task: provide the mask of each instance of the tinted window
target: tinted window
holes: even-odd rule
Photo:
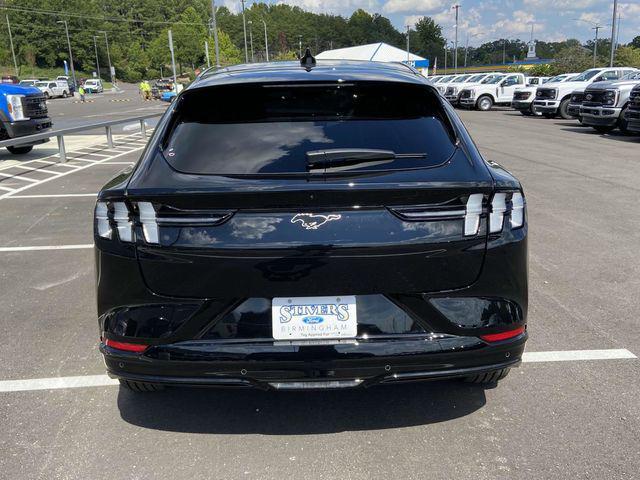
[[[181,97],[163,145],[165,158],[176,170],[188,173],[221,174],[249,174],[308,173],[306,152],[329,149],[367,149],[390,150],[398,154],[416,153],[426,154],[426,158],[405,158],[381,165],[358,165],[350,170],[402,169],[436,166],[446,161],[455,149],[448,130],[448,121],[436,94],[425,86],[374,82],[370,83],[318,85],[308,84],[227,86],[196,89],[187,92]]]

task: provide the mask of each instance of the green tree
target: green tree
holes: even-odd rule
[[[581,72],[593,66],[593,58],[590,52],[582,46],[571,46],[560,50],[556,55],[554,65],[559,73],[568,72]]]
[[[440,57],[442,63],[445,45],[445,40],[442,34],[442,28],[430,17],[421,17],[415,25],[415,30],[416,34],[410,36],[410,49],[422,56],[430,59],[432,64],[436,57]],[[412,49],[411,45],[416,45]]]
[[[220,59],[219,58],[221,66],[227,66],[241,63],[245,60],[242,57],[242,51],[233,44],[229,35],[218,29],[218,36]],[[210,55],[213,64],[215,62],[214,40],[210,37],[208,41],[210,48]]]
[[[623,67],[633,67],[640,68],[640,48],[636,48],[632,46],[621,46],[616,50],[615,61],[615,65]]]
[[[206,26],[202,22],[202,18],[198,13],[194,7],[190,6],[180,15],[179,23],[177,22],[172,26],[173,40],[175,52],[176,60],[181,66],[185,64],[194,67],[202,63],[204,55],[204,40],[206,36]]]
[[[640,48],[640,35],[636,36],[636,38],[635,36],[629,45],[630,46],[637,48]]]

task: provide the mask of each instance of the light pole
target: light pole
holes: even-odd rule
[[[618,6],[617,0],[614,0],[613,7],[613,14],[612,23],[611,38],[610,61],[610,67],[613,67],[616,48],[616,36],[617,20],[617,4]]]
[[[455,9],[455,36],[454,49],[455,47],[454,56],[454,73],[457,73],[458,65],[458,24],[459,10],[460,6],[459,4],[455,4],[451,9]]]
[[[506,65],[506,45],[507,39],[504,39],[503,42],[503,65]]]
[[[596,67],[597,63],[597,50],[598,36],[599,30],[610,25],[602,25],[596,22],[592,22],[587,20],[581,19],[573,19],[576,21],[581,21],[593,25],[592,30],[596,31],[595,32],[594,46],[593,55],[593,66]]]
[[[408,63],[410,59],[410,27],[411,26],[407,25],[406,43],[407,61]]]
[[[106,48],[107,52],[109,69],[111,81],[112,84],[115,84],[115,79],[113,73],[113,69],[111,64],[109,46],[108,40],[107,33],[106,31],[98,31],[98,33],[103,33],[105,38]]]
[[[11,29],[8,15],[6,15],[7,24],[11,50],[13,58],[14,66],[16,75],[17,77],[19,73],[17,63],[16,56],[13,43]]]
[[[465,50],[464,65],[465,69],[467,66],[468,51],[469,43],[469,38],[472,38],[477,36],[481,34],[480,33],[470,35],[468,34],[467,33]]]
[[[445,39],[444,54],[444,68],[443,70],[445,75],[447,72],[447,60],[448,40]]]
[[[214,41],[214,46],[216,61],[216,67],[220,69],[219,54],[219,48],[218,37],[216,17],[216,12],[215,1],[211,0],[212,16],[212,26]]]
[[[76,77],[75,72],[73,59],[71,47],[69,34],[67,21],[65,20],[61,20],[63,21],[57,21],[56,23],[60,24],[64,24],[68,46],[69,55],[72,77],[74,85],[75,86],[77,87]]]
[[[97,73],[97,78],[100,79],[100,70],[98,54],[97,43],[97,36],[93,36],[96,59]]]
[[[264,39],[265,45],[266,61],[269,62],[269,54],[268,45],[267,26],[265,21],[264,19],[260,21],[262,21],[264,28]]]
[[[252,21],[250,20],[247,22],[249,26],[250,41],[251,55],[251,62],[254,63],[254,50],[253,46],[252,27]]]
[[[249,62],[248,57],[247,35],[246,26],[245,10],[244,5],[244,1],[246,0],[241,0],[242,10],[243,25],[244,37],[245,57],[245,62],[247,63]]]
[[[299,57],[301,60],[302,56],[302,35],[298,35],[299,39]]]

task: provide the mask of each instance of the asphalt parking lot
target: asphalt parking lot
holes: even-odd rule
[[[640,208],[640,138],[597,134],[573,121],[528,118],[511,111],[464,112],[460,114],[485,157],[505,165],[523,181],[528,204],[530,228],[530,296],[528,357],[495,389],[455,382],[437,382],[332,392],[272,392],[233,390],[174,389],[150,395],[135,395],[106,380],[97,347],[92,240],[93,196],[110,177],[136,160],[144,144],[134,133],[118,138],[116,151],[98,143],[78,149],[66,167],[32,160],[21,168],[0,162],[0,318],[3,333],[0,344],[0,479],[301,478],[340,479],[632,479],[640,477],[640,348]]]

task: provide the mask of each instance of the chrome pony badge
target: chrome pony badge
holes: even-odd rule
[[[302,227],[308,230],[315,230],[326,223],[335,220],[341,219],[341,214],[334,214],[324,215],[308,213],[298,213],[291,219],[291,223],[300,223]]]

